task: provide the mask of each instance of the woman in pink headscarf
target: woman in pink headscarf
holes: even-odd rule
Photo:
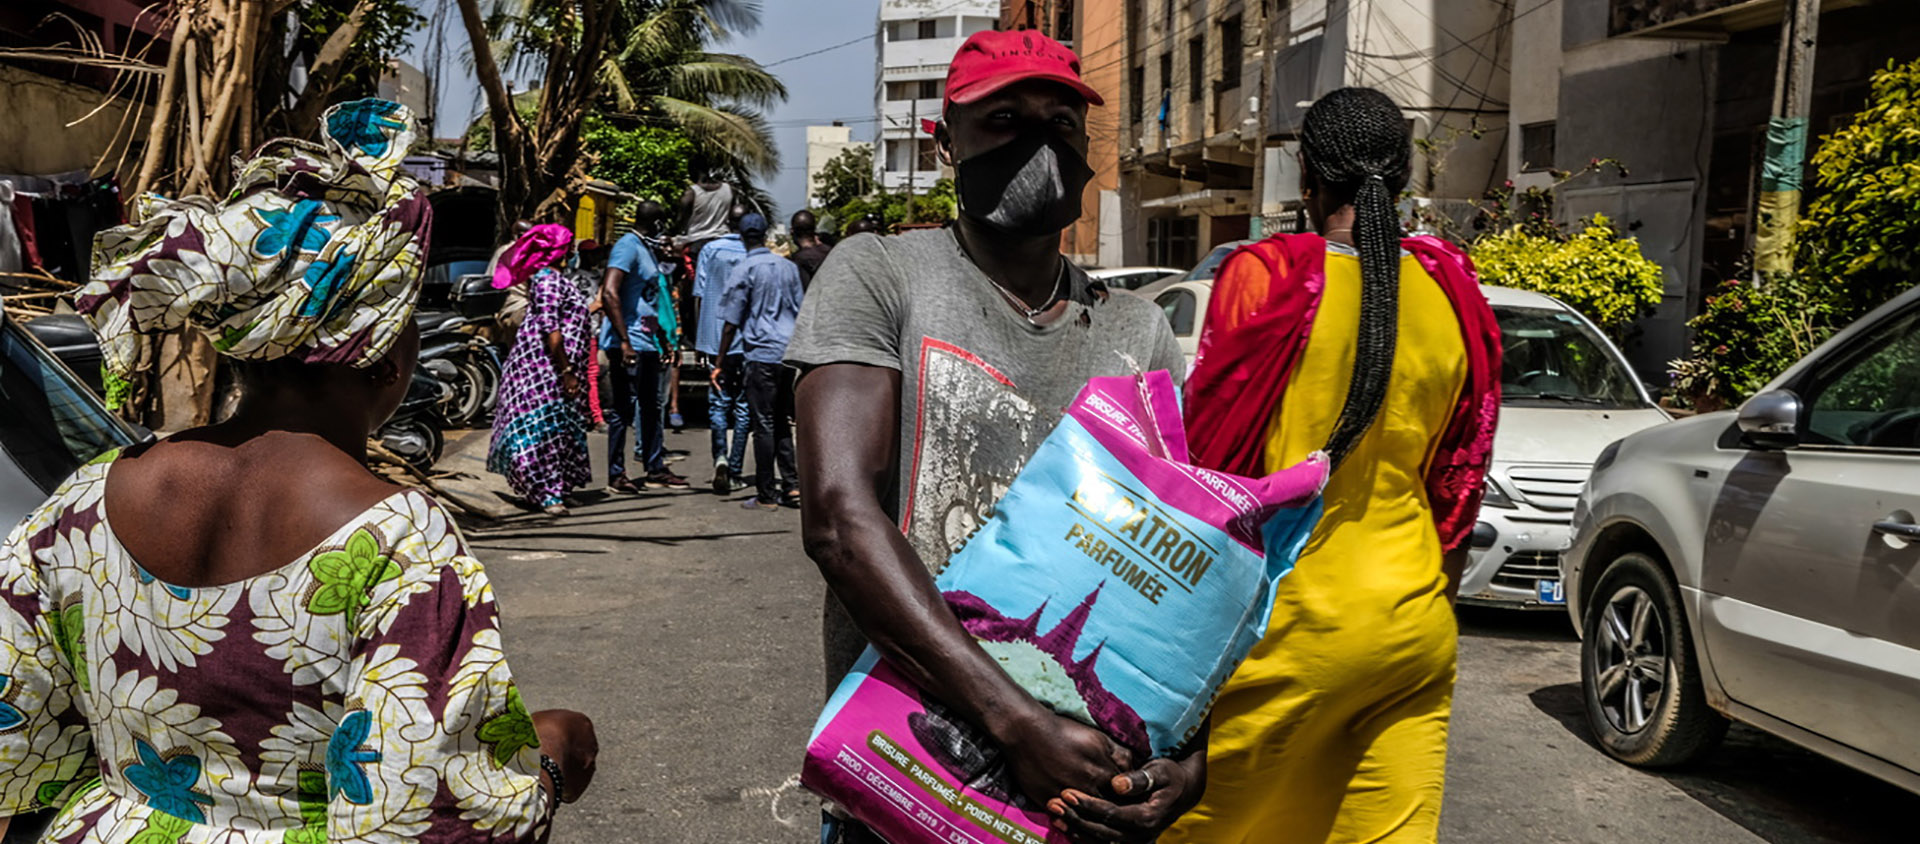
[[[572,234],[562,225],[539,225],[524,233],[502,257],[495,275],[495,287],[528,284],[529,305],[504,369],[488,462],[489,470],[503,475],[515,491],[553,516],[567,515],[565,497],[575,488],[587,483],[591,475],[586,436],[589,415],[584,384],[590,347],[586,296],[580,288],[555,268],[570,252]]]

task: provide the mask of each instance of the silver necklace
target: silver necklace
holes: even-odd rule
[[[1047,300],[1039,308],[1029,308],[1023,300],[989,276],[987,280],[1015,309],[1021,312],[1030,325],[1039,326],[1037,318],[1048,310],[1060,299],[1066,276],[1065,265],[1063,261],[1056,279],[1056,284]]]

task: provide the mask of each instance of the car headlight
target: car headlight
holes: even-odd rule
[[[1485,482],[1485,489],[1482,502],[1483,506],[1504,509],[1518,509],[1512,498],[1505,493],[1492,478],[1487,478]]]

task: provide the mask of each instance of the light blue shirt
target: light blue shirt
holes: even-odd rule
[[[780,365],[793,334],[803,295],[799,268],[795,264],[763,247],[752,250],[733,273],[721,302],[721,310],[727,324],[736,326],[736,335],[744,345],[746,361]]]
[[[735,270],[746,258],[747,252],[738,235],[730,233],[708,243],[699,253],[692,295],[699,303],[698,323],[695,338],[695,350],[710,356],[717,356],[724,323],[721,316],[723,295]],[[728,354],[739,354],[743,352],[742,339],[737,336]]]
[[[636,234],[629,232],[617,241],[609,256],[608,268],[625,272],[619,288],[621,316],[625,324],[628,343],[637,350],[657,349],[649,330],[649,321],[658,316],[653,301],[659,288],[657,277],[662,270],[651,251]],[[599,342],[602,350],[612,350],[619,346],[610,320],[602,319],[600,323]]]

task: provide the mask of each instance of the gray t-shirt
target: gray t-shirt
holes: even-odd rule
[[[1097,291],[1079,267],[1069,267],[1070,303],[1066,315],[1044,326],[1034,326],[1014,310],[963,252],[951,231],[942,229],[883,238],[865,233],[835,246],[808,289],[785,360],[800,369],[835,363],[858,363],[901,372],[899,447],[891,512],[924,562],[935,572],[991,515],[995,504],[1089,378],[1164,369],[1181,379],[1184,357],[1159,306],[1127,293]],[[829,596],[824,629],[829,684],[838,683],[865,643],[842,608]]]

